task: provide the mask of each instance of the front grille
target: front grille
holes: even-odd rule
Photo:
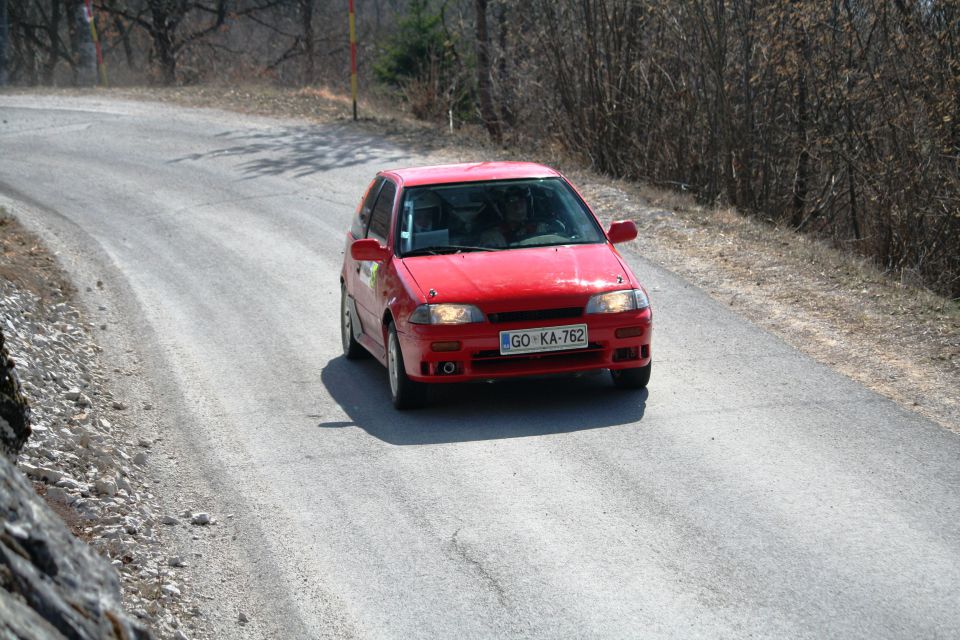
[[[515,355],[505,357],[494,351],[474,353],[470,365],[473,373],[480,375],[502,376],[541,372],[549,370],[555,371],[572,370],[602,366],[605,361],[605,349],[592,343],[589,347],[577,350]]]
[[[577,349],[507,355],[503,355],[497,350],[484,350],[475,352],[470,356],[474,362],[496,360],[537,360],[545,358],[575,354],[591,353],[603,350],[603,346],[598,343],[590,342],[588,346]]]
[[[488,314],[487,317],[491,323],[499,323],[516,322],[550,320],[581,317],[582,313],[582,307],[568,307],[566,308],[561,308],[537,310],[517,311],[512,311]]]

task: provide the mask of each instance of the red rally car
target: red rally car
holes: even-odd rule
[[[360,204],[347,237],[341,280],[341,330],[344,355],[352,359],[369,352],[387,367],[393,404],[400,409],[423,406],[428,385],[607,369],[618,388],[643,389],[650,381],[652,317],[648,296],[613,245],[634,239],[638,233],[632,221],[613,222],[606,233],[578,192],[557,171],[538,164],[515,162],[488,162],[382,171],[374,178]]]

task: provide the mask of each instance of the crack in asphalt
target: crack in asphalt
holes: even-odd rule
[[[451,541],[455,555],[475,569],[476,572],[494,593],[502,607],[507,608],[508,604],[507,596],[503,587],[497,579],[484,565],[482,562],[471,556],[468,550],[463,543],[459,541],[458,537],[462,527],[456,530],[451,537]]]

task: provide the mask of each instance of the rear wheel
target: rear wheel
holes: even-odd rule
[[[357,359],[366,354],[365,349],[356,340],[354,336],[352,319],[349,310],[348,299],[345,286],[341,286],[341,327],[342,347],[344,356],[348,359]]]
[[[399,341],[395,327],[391,322],[388,328],[387,365],[392,401],[396,409],[413,409],[423,407],[426,403],[427,385],[409,379],[406,373]]]
[[[610,371],[613,382],[617,388],[626,389],[643,389],[648,385],[651,373],[652,361],[645,366],[634,368],[612,370]]]

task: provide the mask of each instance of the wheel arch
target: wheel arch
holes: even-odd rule
[[[387,334],[388,328],[391,324],[395,324],[395,320],[393,312],[390,308],[386,308],[383,313],[381,320],[381,327],[383,334],[384,340],[384,344],[386,344]]]

